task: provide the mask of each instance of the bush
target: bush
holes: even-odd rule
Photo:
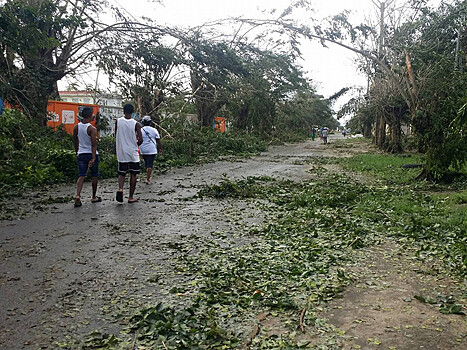
[[[53,183],[66,182],[75,182],[77,174],[77,168],[72,136],[67,134],[63,129],[53,130],[38,126],[18,111],[6,109],[4,114],[0,119],[0,146],[2,150],[0,157],[0,199],[20,194],[25,190],[35,187]],[[234,130],[224,133],[219,133],[210,128],[200,128],[196,125],[187,125],[183,123],[172,121],[172,126],[164,124],[164,128],[169,129],[172,138],[164,137],[162,141],[164,152],[157,158],[156,171],[162,172],[172,167],[213,161],[222,156],[245,156],[257,154],[267,149],[267,144],[302,140],[304,136],[281,132],[276,132],[270,135],[261,135]],[[111,134],[98,139],[99,165],[100,179],[116,177],[117,165],[117,160],[115,152],[115,137]]]
[[[210,128],[203,128],[199,129],[195,127],[193,128],[185,129],[183,133],[179,131],[173,134],[173,139],[165,138],[162,139],[164,153],[157,158],[157,167],[160,172],[174,166],[182,166],[195,163],[212,161],[221,156],[243,156],[256,154],[267,149],[266,142],[257,136],[251,134],[240,132],[230,132],[222,133],[216,132]]]
[[[4,198],[19,194],[26,189],[52,183],[68,181],[72,180],[76,171],[76,164],[74,157],[72,137],[60,129],[56,133],[48,128],[40,127],[18,111],[7,109],[0,119],[0,146],[2,150],[0,154],[0,198]]]

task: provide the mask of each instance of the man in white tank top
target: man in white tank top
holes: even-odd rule
[[[98,165],[99,161],[97,149],[97,129],[89,123],[94,119],[92,107],[84,107],[81,113],[82,121],[75,125],[73,131],[73,136],[75,151],[77,155],[78,171],[77,187],[74,207],[79,207],[82,205],[80,195],[88,170],[90,169],[92,180],[92,197],[91,202],[94,203],[102,201],[101,197],[96,196],[97,191]]]
[[[116,200],[119,202],[123,202],[123,190],[125,181],[126,173],[130,172],[130,185],[128,203],[134,203],[138,201],[134,196],[136,186],[137,176],[140,172],[138,147],[143,141],[140,124],[136,120],[132,119],[132,114],[134,111],[134,107],[130,104],[126,104],[124,107],[124,117],[117,119],[115,126],[116,149],[118,164],[118,179],[119,189],[116,194]]]

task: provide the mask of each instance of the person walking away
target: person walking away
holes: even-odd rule
[[[315,139],[316,135],[316,130],[313,126],[312,131],[312,135],[311,133],[312,141],[316,140]]]
[[[144,116],[142,120],[143,127],[141,131],[142,131],[143,142],[140,146],[140,152],[144,160],[146,171],[146,184],[150,184],[153,167],[154,160],[157,154],[162,152],[162,146],[159,133],[156,128],[153,127],[153,124],[150,116]]]
[[[323,128],[322,132],[322,136],[324,144],[327,144],[328,142],[328,128],[324,127],[326,128]]]
[[[81,113],[82,121],[75,125],[73,129],[73,138],[75,151],[77,156],[78,172],[78,178],[76,188],[76,194],[74,206],[78,207],[82,206],[81,197],[81,193],[88,169],[90,169],[92,180],[92,197],[91,202],[96,203],[102,201],[101,197],[97,197],[98,175],[98,167],[99,161],[97,147],[97,129],[89,123],[94,119],[92,107],[84,107]]]
[[[134,197],[135,187],[136,189],[137,176],[140,172],[139,156],[138,151],[138,147],[143,142],[141,130],[141,125],[131,117],[135,109],[132,104],[125,104],[123,111],[125,116],[116,120],[115,126],[116,148],[118,167],[118,182],[119,188],[116,194],[116,200],[119,202],[123,202],[123,192],[126,175],[129,171],[130,175],[130,186],[128,199],[128,203],[134,203],[138,201]]]

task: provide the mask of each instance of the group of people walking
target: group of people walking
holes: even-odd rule
[[[140,154],[143,158],[146,171],[146,183],[150,184],[154,160],[157,154],[163,152],[159,134],[152,121],[150,116],[143,116],[141,123],[132,118],[134,108],[132,104],[126,104],[123,109],[124,116],[116,120],[115,127],[116,150],[118,165],[118,189],[116,193],[116,200],[122,203],[124,199],[124,186],[127,173],[129,173],[129,184],[128,203],[134,203],[138,201],[134,196],[137,180],[137,175],[141,172],[140,163]],[[92,179],[92,203],[102,202],[102,198],[97,195],[98,170],[99,160],[97,148],[97,129],[90,123],[94,118],[92,109],[86,106],[81,113],[82,120],[73,128],[73,137],[75,150],[77,155],[78,171],[78,176],[74,206],[79,208],[82,204],[81,199],[81,193],[86,176],[89,171]]]
[[[313,127],[312,130],[312,140],[314,141],[315,138],[318,130],[319,130],[319,135],[320,139],[322,140],[324,144],[326,144],[328,143],[328,139],[329,129],[326,127],[322,127],[319,129],[317,127]]]

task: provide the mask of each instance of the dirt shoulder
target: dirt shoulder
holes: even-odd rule
[[[462,349],[466,348],[467,325],[465,315],[444,314],[440,312],[441,301],[435,298],[455,296],[457,302],[465,303],[465,286],[445,275],[441,267],[434,262],[430,264],[423,264],[415,258],[414,252],[409,249],[404,249],[389,240],[378,246],[363,252],[362,261],[351,268],[355,275],[355,282],[345,290],[341,298],[335,299],[327,305],[326,311],[320,313],[320,317],[327,319],[337,333],[341,334],[340,345],[342,349],[434,349]],[[434,304],[422,302],[416,297],[433,299]]]

